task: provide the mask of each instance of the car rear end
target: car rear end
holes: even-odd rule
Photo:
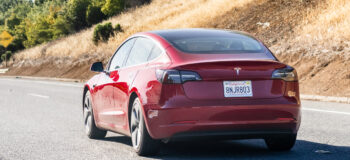
[[[168,54],[172,61],[172,65],[166,68],[158,68],[156,71],[157,80],[162,84],[160,97],[157,105],[150,106],[147,112],[147,119],[148,129],[151,136],[156,139],[210,136],[215,136],[233,138],[265,138],[276,135],[296,135],[300,124],[300,104],[298,82],[296,71],[291,67],[277,61],[267,48],[260,48],[261,52],[252,52],[252,53],[228,51],[224,52],[202,52],[198,51],[195,53],[185,52],[175,44],[167,49]],[[169,41],[167,36],[163,36]]]

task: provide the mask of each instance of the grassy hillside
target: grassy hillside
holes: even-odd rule
[[[93,27],[76,34],[52,42],[19,52],[14,57],[14,61],[11,62],[12,66],[8,74],[15,75],[49,76],[86,79],[93,75],[88,70],[90,63],[99,60],[106,62],[121,42],[127,37],[135,33],[150,30],[173,28],[191,28],[196,27],[232,29],[246,31],[255,35],[266,43],[278,57],[282,61],[296,67],[299,73],[302,93],[307,94],[313,94],[339,96],[350,96],[350,16],[350,3],[345,0],[222,0],[179,0],[175,1],[169,0],[153,0],[150,4],[129,10],[108,20],[114,24],[120,23],[124,31],[112,38],[106,43],[101,43],[97,46],[93,45],[92,38]]]

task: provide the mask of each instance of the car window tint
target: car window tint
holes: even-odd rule
[[[130,51],[130,50],[134,43],[135,39],[131,39],[129,40],[122,45],[115,54],[112,60],[111,59],[109,70],[114,70],[118,68],[122,67],[124,61]]]
[[[211,36],[213,37],[194,37],[196,38],[191,37],[187,37],[182,39],[178,39],[171,41],[170,42],[177,48],[184,52],[189,53],[195,53],[200,54],[205,53],[203,54],[211,53],[215,54],[216,53],[262,53],[264,52],[263,48],[260,43],[252,38],[246,37],[240,36],[242,37],[217,37]]]
[[[162,52],[162,50],[157,46],[155,44],[148,59],[148,61],[150,61],[158,57]]]
[[[154,45],[154,44],[150,39],[146,38],[137,38],[128,58],[127,63],[126,61],[126,66],[129,66],[138,64],[142,63],[147,62],[147,60],[152,49]]]

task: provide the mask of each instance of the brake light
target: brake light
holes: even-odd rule
[[[170,70],[157,70],[156,73],[157,78],[159,82],[164,83],[172,84],[175,83],[184,83],[188,81],[197,81],[202,80],[198,73],[192,71],[188,71]]]
[[[298,79],[297,73],[295,69],[289,66],[285,67],[287,68],[277,69],[274,71],[273,71],[272,75],[272,79],[281,79],[285,81],[297,81]]]

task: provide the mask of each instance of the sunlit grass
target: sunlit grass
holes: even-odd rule
[[[174,28],[209,27],[211,22],[214,22],[222,16],[231,16],[224,14],[232,10],[246,6],[250,3],[260,3],[268,1],[266,0],[174,0],[153,0],[151,4],[127,11],[119,15],[108,20],[114,24],[120,23],[124,31],[108,41],[108,43],[100,43],[97,47],[92,43],[92,28],[80,32],[61,39],[29,49],[20,52],[15,55],[15,60],[34,59],[52,57],[69,57],[74,59],[83,56],[92,57],[102,59],[107,59],[115,50],[122,41],[127,37],[137,32],[152,30]],[[302,23],[295,30],[294,38],[288,39],[288,43],[305,48],[319,48],[316,52],[320,52],[325,49],[330,50],[343,42],[345,46],[350,40],[350,2],[347,0],[326,0],[325,2],[313,9],[308,10],[306,16],[301,19]],[[290,0],[296,3],[304,0]],[[296,11],[291,9],[291,13]]]

